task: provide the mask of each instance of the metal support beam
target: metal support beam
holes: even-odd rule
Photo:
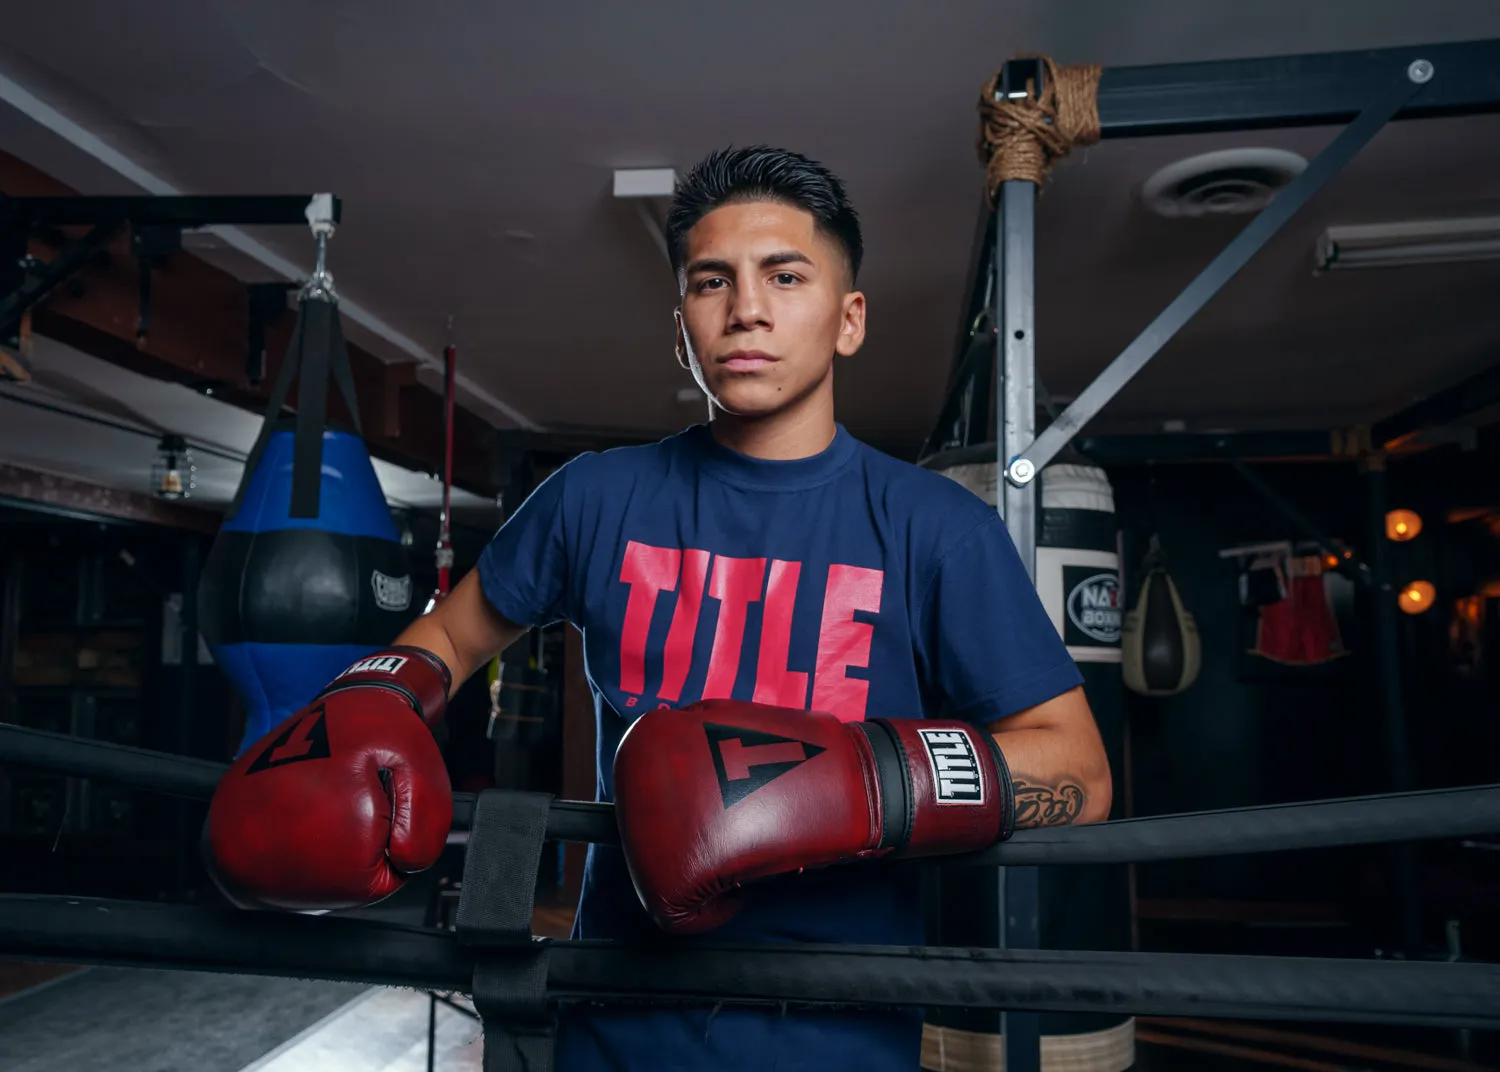
[[[26,312],[49,295],[52,291],[86,263],[92,256],[107,245],[118,226],[110,224],[98,224],[84,235],[71,241],[55,258],[29,274],[21,285],[0,300],[0,338],[9,338]]]
[[[55,196],[0,198],[0,219],[11,218],[46,227],[118,225],[125,222],[137,227],[167,227],[181,230],[213,226],[284,225],[307,225],[306,211],[314,195],[279,195],[271,196],[149,196],[113,197]],[[341,218],[341,198],[332,198],[334,223]]]
[[[1385,466],[1372,457],[1363,474],[1367,492],[1367,527],[1368,551],[1375,583],[1374,617],[1377,631],[1377,662],[1381,669],[1383,715],[1386,720],[1388,759],[1390,766],[1390,792],[1408,792],[1412,787],[1405,727],[1403,692],[1400,676],[1399,646],[1397,628],[1397,589],[1390,574],[1385,523],[1388,504]]]
[[[1434,69],[1417,61],[1408,67],[1387,71],[1387,80],[1369,106],[1318,155],[1304,171],[1276,196],[1138,337],[1094,379],[1076,399],[1006,471],[1007,479],[1020,485],[1029,481],[1175,336],[1334,174],[1356,155],[1421,88],[1433,79]]]
[[[285,314],[288,307],[288,294],[296,289],[296,284],[278,281],[246,284],[248,331],[245,376],[250,385],[259,385],[266,377],[267,353],[267,326]]]
[[[109,521],[142,523],[209,533],[217,532],[221,518],[211,511],[116,489],[6,463],[0,463],[0,503],[91,522]]]
[[[1035,427],[1034,252],[1035,184],[1023,181],[1004,182],[1001,192],[997,260],[999,267],[997,338],[1000,369],[997,411],[1001,423],[997,474],[1005,471],[1008,461],[1020,454],[1033,440]],[[1035,486],[1029,477],[1022,483],[1001,482],[997,488],[1002,515],[1028,574],[1035,582],[1036,518]]]
[[[1000,190],[994,249],[994,315],[997,366],[996,387],[997,504],[1028,575],[1035,584],[1037,528],[1036,486],[1029,480],[1015,486],[999,478],[1012,460],[1033,440],[1035,425],[1035,349],[1034,328],[1036,184],[1025,181],[1006,181]],[[1032,950],[1039,948],[1039,876],[1036,867],[1003,867],[998,870],[1001,949]],[[1001,1018],[1005,1068],[1010,1072],[1040,1072],[1040,1019],[1035,1013],[1005,1012]],[[999,88],[1008,98],[1041,95],[1045,68],[1035,59],[1008,61],[1003,70]]]
[[[977,319],[976,329],[965,337],[965,347],[957,366],[957,374],[945,400],[933,433],[929,437],[920,454],[921,459],[928,460],[954,448],[992,443],[990,421],[991,387],[997,362],[997,344],[994,331],[990,326],[990,312],[984,311]],[[987,277],[985,295],[986,304],[992,303]]]
[[[1219,462],[1235,458],[1250,461],[1284,461],[1288,462],[1350,460],[1355,456],[1354,444],[1364,442],[1363,437],[1338,431],[1314,430],[1291,430],[1280,432],[1208,434],[1182,433],[1082,436],[1075,441],[1076,449],[1097,463],[1103,465],[1158,463]]]
[[[1500,112],[1500,39],[1339,53],[1105,69],[1097,98],[1104,139],[1337,124],[1350,122],[1386,84],[1390,72],[1403,70],[1416,59],[1426,59],[1440,74],[1392,115],[1395,120]]]
[[[1372,429],[1372,441],[1376,447],[1391,450],[1420,436],[1425,432],[1456,422],[1500,403],[1500,362],[1379,422]]]
[[[89,260],[72,278],[79,286],[62,286],[32,312],[32,335],[47,338],[144,375],[201,389],[212,387],[215,397],[259,414],[263,412],[270,383],[249,384],[246,374],[248,325],[245,286],[240,280],[184,251],[173,256],[170,270],[159,274],[152,289],[159,310],[172,310],[171,332],[157,331],[143,346],[135,333],[140,265],[117,238],[108,262]],[[372,456],[409,468],[438,469],[443,459],[442,399],[436,391],[403,389],[382,428],[366,427],[366,437]],[[500,489],[490,468],[490,441],[494,428],[472,405],[490,398],[483,391],[466,395],[456,414],[455,483],[478,493],[492,494]],[[0,151],[0,188],[35,200],[63,201],[68,188],[23,162]],[[362,411],[378,412],[393,367],[353,340],[348,346]],[[266,326],[267,376],[273,378],[292,333],[296,316],[289,310]],[[54,260],[62,249],[55,234],[30,235],[29,254],[43,261]],[[356,318],[348,299],[339,304],[344,317],[369,329],[373,321]],[[305,270],[287,265],[278,277],[305,279]],[[408,340],[398,346],[407,353],[425,352]],[[10,229],[0,226],[0,252]],[[402,338],[386,327],[382,339]]]
[[[1374,660],[1379,674],[1379,700],[1384,722],[1390,791],[1397,793],[1409,792],[1413,785],[1407,737],[1398,629],[1397,587],[1391,575],[1385,523],[1388,506],[1386,469],[1380,456],[1368,458],[1364,473],[1367,513],[1366,528],[1372,579],[1372,616],[1376,643]],[[1409,960],[1422,958],[1422,915],[1418,861],[1413,846],[1402,844],[1389,849],[1398,909],[1398,929],[1402,946]]]
[[[955,360],[942,409],[937,422],[919,455],[924,460],[949,449],[991,441],[989,414],[990,385],[995,368],[992,344],[986,337],[993,329],[995,259],[997,214],[986,205],[976,230],[974,247],[968,259],[969,288],[959,332]]]

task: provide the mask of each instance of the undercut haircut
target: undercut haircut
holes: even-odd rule
[[[668,215],[666,233],[669,257],[674,271],[682,281],[687,237],[692,228],[709,212],[726,205],[759,201],[775,202],[806,211],[814,218],[817,229],[841,248],[847,261],[851,286],[857,280],[864,252],[859,217],[848,199],[843,183],[826,167],[798,153],[763,145],[743,148],[727,148],[713,152],[693,166],[676,189]]]

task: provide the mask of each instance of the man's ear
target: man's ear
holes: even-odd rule
[[[687,359],[687,345],[681,307],[679,306],[673,312],[675,331],[675,354],[678,364],[686,371],[691,371],[691,367]]]
[[[844,296],[843,316],[835,348],[836,355],[847,357],[852,356],[861,348],[865,337],[866,323],[866,300],[862,292],[852,291]]]

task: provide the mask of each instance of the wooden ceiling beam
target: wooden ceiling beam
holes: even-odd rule
[[[94,258],[32,312],[32,330],[93,356],[157,379],[212,391],[213,397],[256,412],[263,411],[296,321],[292,308],[266,325],[266,375],[256,384],[248,377],[249,302],[244,282],[185,251],[169,254],[152,275],[149,332],[138,340],[141,265],[130,250],[128,233],[113,239],[105,256]],[[351,342],[348,349],[365,439],[372,455],[406,468],[440,473],[444,449],[442,397],[418,384],[414,363],[388,364]],[[454,484],[479,495],[494,495],[504,484],[494,465],[494,429],[475,413],[455,407]],[[12,196],[72,196],[77,192],[17,158],[0,152],[0,192]],[[58,246],[33,238],[31,255],[47,261],[57,254]],[[336,390],[329,392],[330,418],[347,421],[348,415]]]
[[[133,492],[103,486],[18,465],[0,463],[0,502],[10,501],[35,509],[66,516],[87,519],[110,519],[211,533],[217,531],[221,518],[216,512]]]

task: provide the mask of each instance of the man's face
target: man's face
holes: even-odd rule
[[[744,417],[768,417],[822,390],[831,393],[833,355],[853,355],[864,337],[864,297],[850,290],[848,262],[840,246],[817,230],[813,216],[805,211],[776,202],[758,201],[723,206],[704,216],[688,234],[684,260],[685,290],[678,318],[679,346],[701,388],[722,411]]]

